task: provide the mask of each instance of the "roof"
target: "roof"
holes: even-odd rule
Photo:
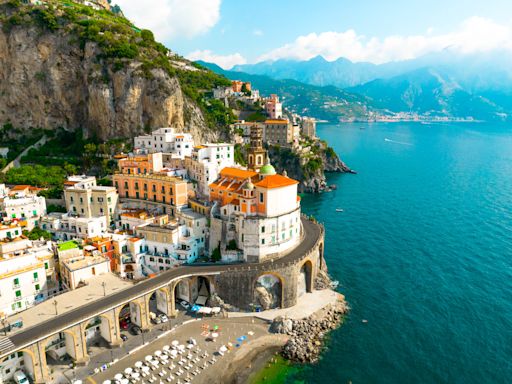
[[[63,243],[58,244],[58,249],[61,251],[63,251],[71,249],[78,248],[78,244],[75,241],[71,240]]]
[[[251,178],[257,175],[257,173],[253,171],[245,170],[237,168],[231,167],[225,167],[227,168],[223,168],[220,172],[221,175],[227,177],[242,178],[244,179]]]
[[[264,121],[265,124],[288,124],[289,122],[288,120],[284,119],[269,119]]]
[[[31,188],[31,186],[29,185],[16,185],[9,189],[12,191],[22,191],[26,189]]]
[[[281,175],[275,174],[277,175],[273,175],[267,176],[262,180],[255,184],[258,187],[269,189],[278,188],[294,185],[299,183],[295,180]]]

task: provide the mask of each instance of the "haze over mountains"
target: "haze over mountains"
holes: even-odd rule
[[[330,62],[319,56],[306,61],[282,60],[234,66],[232,71],[268,76],[275,79],[290,79],[316,86],[335,86],[343,89],[349,93],[366,97],[368,107],[396,112],[406,112],[429,116],[443,116],[453,118],[472,118],[480,120],[509,120],[512,115],[512,55],[507,51],[465,55],[446,49],[445,51],[420,57],[416,59],[398,62],[392,62],[378,65],[370,63],[355,63],[343,58]]]

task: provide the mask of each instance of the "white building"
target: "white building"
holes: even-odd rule
[[[189,178],[196,182],[196,192],[201,196],[209,196],[209,191],[208,186],[218,178],[221,169],[235,165],[234,156],[234,144],[222,143],[214,144],[208,143],[194,147],[191,157],[185,159],[185,168],[187,169]]]
[[[0,197],[0,221],[8,222],[11,221],[16,220],[20,221],[25,229],[30,230],[37,226],[39,221],[42,216],[46,215],[46,202],[44,197],[38,196],[36,193],[32,192],[30,186],[17,186],[11,189],[5,187],[0,189],[0,193],[3,189],[3,193]]]
[[[57,279],[55,273],[54,257],[50,242],[31,241],[25,238],[19,237],[13,238],[5,237],[0,239],[0,318],[26,309],[40,302],[57,293],[58,289]]]
[[[288,252],[300,243],[301,232],[300,209],[300,199],[297,194],[297,186],[298,182],[285,176],[277,175],[273,167],[269,163],[261,168],[259,172],[231,169],[223,170],[220,179],[210,185],[210,197],[215,203],[212,213],[210,233],[210,252],[220,245],[222,254],[237,251],[242,259],[249,262],[259,262]],[[230,255],[230,260],[235,259]]]
[[[110,272],[110,260],[98,253],[89,257],[82,254],[75,257],[70,257],[63,260],[59,260],[60,264],[61,279],[64,286],[70,289],[76,289],[82,284],[87,284],[87,281],[94,277]]]
[[[301,131],[303,135],[312,139],[316,137],[316,121],[314,118],[304,117],[301,122]]]
[[[154,131],[149,135],[137,136],[134,140],[134,150],[139,152],[150,153],[160,152],[173,154],[175,157],[183,159],[186,156],[190,156],[194,147],[194,143],[191,133],[176,132],[175,128],[161,128]]]
[[[54,212],[49,214],[41,219],[40,227],[49,232],[58,240],[68,240],[76,238],[84,239],[104,235],[108,228],[106,216],[90,217],[78,217],[72,214]]]

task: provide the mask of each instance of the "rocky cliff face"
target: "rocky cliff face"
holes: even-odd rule
[[[184,95],[177,78],[160,69],[151,69],[151,76],[144,76],[139,69],[141,63],[135,60],[114,72],[111,65],[98,58],[101,52],[96,42],[88,42],[82,48],[75,37],[66,27],[54,32],[43,31],[36,26],[16,26],[6,29],[0,21],[0,125],[10,121],[16,127],[27,129],[34,127],[50,128],[61,127],[69,130],[82,129],[87,136],[95,136],[103,140],[114,137],[130,137],[143,132],[145,127],[151,128],[171,126],[190,131],[197,140],[214,140],[218,137],[215,131],[208,129],[200,109]]]
[[[269,156],[278,173],[286,171],[288,176],[299,181],[298,188],[299,192],[310,192],[315,193],[325,191],[331,189],[326,180],[325,172],[352,172],[348,166],[330,149],[324,143],[320,143],[318,152],[312,157],[301,151],[296,149],[283,148],[272,146],[269,149]]]

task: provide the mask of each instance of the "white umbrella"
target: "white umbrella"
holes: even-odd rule
[[[178,346],[179,345],[179,341],[175,340],[173,340],[171,344],[173,346]]]
[[[178,349],[182,351],[186,350],[185,349],[185,345],[181,344],[182,345],[179,345]]]
[[[158,350],[154,352],[155,357],[156,356],[160,356],[162,353],[162,351]]]
[[[146,361],[150,361],[154,358],[150,355],[147,355],[145,358]]]
[[[143,366],[142,369],[143,372],[147,372],[151,369],[147,366]]]
[[[111,384],[111,381],[110,380],[107,380],[103,381],[103,384]]]
[[[164,351],[168,351],[170,348],[170,346],[168,345],[164,345],[163,348]]]
[[[214,332],[211,334],[212,338],[216,338],[220,335],[218,333]]]
[[[164,354],[165,355],[160,356],[160,359],[164,360],[168,360],[169,358],[169,356]]]
[[[142,361],[138,361],[136,362],[135,362],[134,366],[137,368],[141,368],[143,364]]]
[[[122,379],[120,382],[120,384],[129,384],[129,380],[127,379]]]
[[[226,352],[228,350],[226,346],[224,345],[222,345],[219,350],[222,352]]]
[[[195,346],[192,344],[188,344],[187,347],[189,349],[191,349]]]
[[[126,374],[128,375],[132,373],[133,371],[134,370],[130,367],[128,367],[124,370],[125,374]]]
[[[140,377],[140,373],[136,372],[134,372],[130,375],[135,379],[136,379]]]
[[[119,373],[115,375],[114,378],[116,380],[121,380],[123,378],[123,374],[121,373]]]
[[[169,353],[171,353],[171,356],[176,357],[178,353],[176,350],[173,350]]]

